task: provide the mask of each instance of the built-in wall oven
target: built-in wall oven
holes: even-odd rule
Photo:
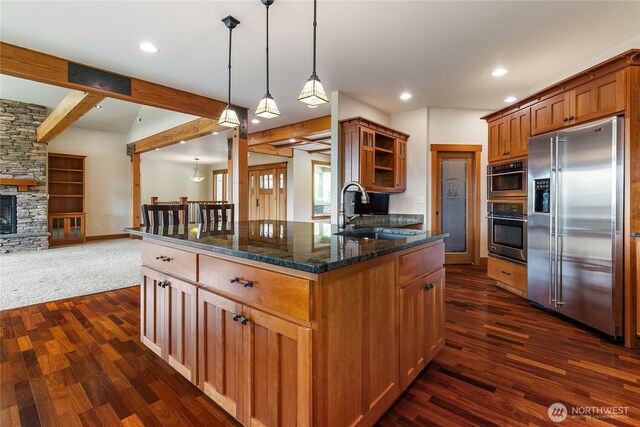
[[[490,254],[521,262],[526,262],[527,258],[527,201],[499,201],[497,202],[488,202],[488,247]]]
[[[488,199],[503,198],[507,197],[512,198],[516,197],[523,198],[527,198],[527,160],[523,159],[506,163],[495,164],[487,166],[487,175]]]

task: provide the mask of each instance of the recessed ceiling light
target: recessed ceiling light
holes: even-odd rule
[[[144,51],[150,53],[154,53],[158,52],[158,48],[156,46],[149,42],[143,42],[139,44],[139,48]]]
[[[260,122],[260,120],[254,118],[253,120],[252,118],[252,123],[257,124],[261,123]]]
[[[401,101],[402,100],[408,100],[412,98],[412,95],[410,93],[406,92],[402,93],[400,96]]]
[[[182,141],[181,139],[180,144],[184,144],[187,142],[183,140]]]
[[[504,75],[509,71],[503,68],[497,68],[492,72],[492,76],[497,77],[503,76]]]
[[[290,141],[288,142],[296,142],[296,140],[292,138],[288,140]]]
[[[160,148],[155,148],[155,151],[158,151],[159,149]]]
[[[510,103],[516,101],[516,97],[510,96],[504,99],[505,104],[506,103]]]
[[[99,109],[100,109],[103,107],[99,104],[98,104],[94,106],[94,108]]]

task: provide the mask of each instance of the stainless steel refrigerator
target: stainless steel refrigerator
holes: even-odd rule
[[[528,179],[528,296],[531,301],[581,322],[612,336],[620,337],[622,333],[622,321],[623,259],[622,255],[623,203],[623,176],[624,118],[613,117],[584,125],[529,138]]]

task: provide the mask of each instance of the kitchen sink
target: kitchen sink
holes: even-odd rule
[[[408,237],[423,234],[423,231],[400,229],[381,229],[376,228],[372,229],[366,229],[343,231],[334,234],[337,235],[355,238],[383,240],[394,240],[405,239]]]

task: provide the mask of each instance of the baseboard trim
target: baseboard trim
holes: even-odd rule
[[[129,237],[129,233],[123,233],[119,234],[100,235],[92,236],[86,236],[86,241],[92,241],[107,240],[124,238]]]

